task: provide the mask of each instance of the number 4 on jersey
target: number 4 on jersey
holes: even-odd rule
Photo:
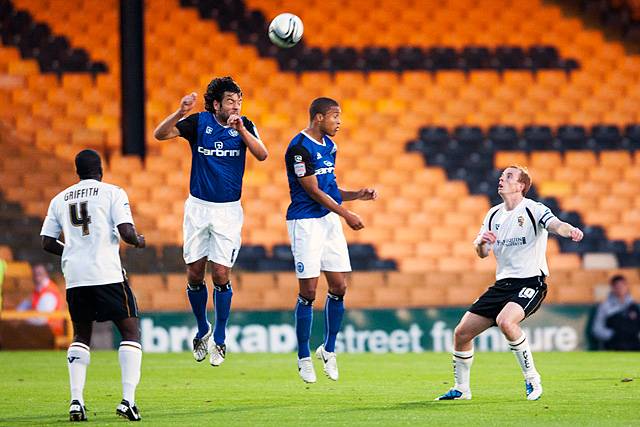
[[[77,227],[82,227],[82,235],[84,236],[89,235],[90,231],[89,229],[89,225],[91,222],[91,218],[88,214],[88,202],[84,202],[76,203],[69,204],[69,209],[71,224]]]

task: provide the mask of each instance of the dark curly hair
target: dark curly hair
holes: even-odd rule
[[[213,100],[217,101],[221,104],[224,92],[229,92],[236,93],[242,96],[242,91],[238,84],[229,76],[216,78],[208,84],[206,92],[204,95],[204,104],[205,110],[215,114],[215,111],[213,107]]]

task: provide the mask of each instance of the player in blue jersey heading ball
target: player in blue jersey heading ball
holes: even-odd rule
[[[291,199],[286,218],[299,286],[299,294],[295,310],[295,319],[298,344],[298,370],[301,377],[307,383],[316,382],[316,376],[310,356],[310,338],[313,312],[312,307],[320,274],[324,270],[328,285],[328,293],[324,308],[325,324],[325,341],[317,350],[315,355],[323,362],[325,374],[334,381],[339,378],[335,350],[336,337],[340,329],[344,311],[344,297],[346,290],[345,273],[350,272],[351,268],[347,245],[340,220],[340,215],[354,231],[365,227],[360,217],[342,206],[343,201],[376,199],[377,195],[375,189],[365,188],[356,191],[344,190],[338,187],[335,175],[337,146],[331,138],[339,131],[341,109],[335,100],[328,98],[317,98],[310,105],[310,125],[293,138],[288,147],[285,157]]]
[[[183,253],[188,275],[187,294],[198,325],[198,331],[193,341],[193,356],[200,363],[209,353],[211,366],[218,366],[223,363],[226,355],[225,330],[231,306],[232,292],[230,272],[240,249],[243,212],[240,202],[247,148],[258,161],[267,159],[268,153],[252,121],[240,115],[242,103],[242,90],[231,77],[214,78],[208,85],[204,98],[205,111],[185,116],[196,103],[196,92],[182,98],[179,109],[167,117],[156,129],[154,134],[157,139],[164,140],[180,136],[186,139],[191,146],[192,158],[190,185],[190,194],[185,204],[183,231],[184,244]],[[208,294],[205,279],[207,261],[211,262],[214,291],[215,322],[213,331],[208,321],[206,309]]]

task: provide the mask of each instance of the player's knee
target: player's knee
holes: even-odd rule
[[[511,319],[497,317],[499,318],[496,321],[497,325],[502,332],[507,335],[509,335],[516,331],[518,327],[519,327],[517,323],[512,321]]]
[[[329,287],[329,292],[334,295],[339,296],[344,296],[346,293],[347,287],[346,282],[341,282],[343,283],[333,284]]]
[[[225,267],[219,266],[221,267],[214,267],[212,272],[214,284],[223,285],[228,283],[230,274],[229,273],[229,269]]]
[[[187,269],[187,279],[189,283],[200,283],[204,281],[204,276],[205,274],[204,269],[201,269],[189,267]]]
[[[474,337],[465,327],[459,324],[454,330],[454,338],[455,342],[459,344],[461,343],[465,343],[472,340]]]

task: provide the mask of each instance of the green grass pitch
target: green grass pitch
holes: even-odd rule
[[[137,401],[144,423],[152,425],[427,425],[599,425],[640,425],[640,353],[537,353],[534,358],[543,378],[544,396],[537,402],[526,402],[522,377],[514,357],[509,353],[477,353],[472,372],[473,401],[434,402],[433,398],[447,390],[452,383],[450,354],[440,353],[406,354],[345,354],[339,356],[340,382],[332,382],[324,376],[319,361],[314,361],[319,382],[308,386],[298,379],[295,354],[230,354],[223,367],[213,368],[206,361],[200,364],[193,361],[191,353],[177,354],[144,354],[142,378],[137,394]],[[59,425],[68,422],[68,384],[65,352],[0,352],[1,397],[0,402],[0,425]],[[115,408],[121,397],[120,372],[116,352],[94,351],[89,368],[85,394],[90,424],[115,425],[125,422],[115,417]]]

